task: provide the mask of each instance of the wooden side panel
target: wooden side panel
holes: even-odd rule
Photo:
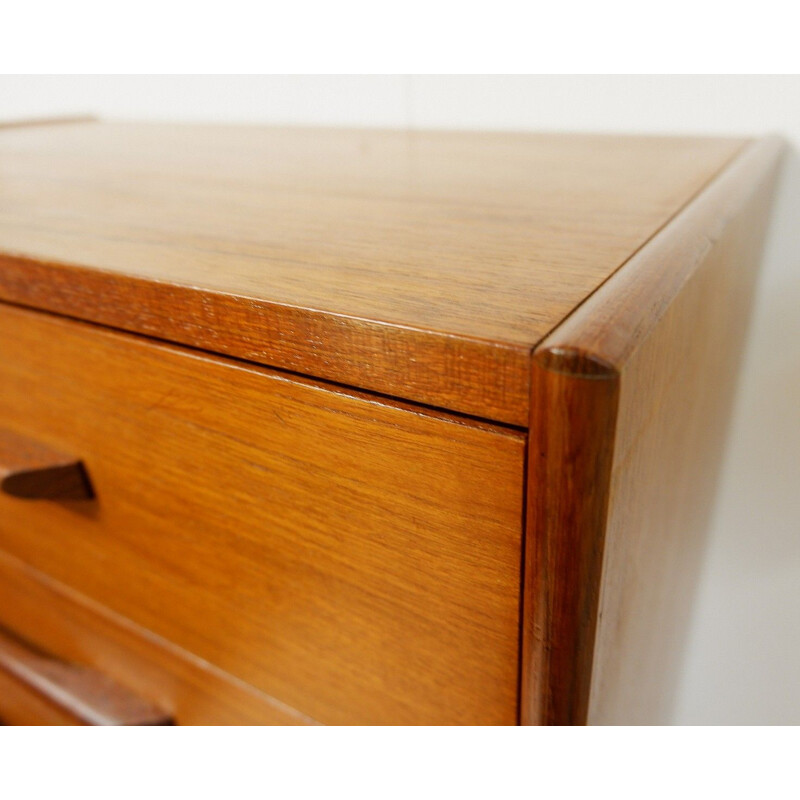
[[[522,720],[528,723],[644,724],[668,721],[674,684],[679,672],[683,638],[714,493],[716,478],[780,151],[779,142],[767,140],[753,145],[703,193],[546,340],[535,354],[534,384],[546,401],[533,410],[531,459],[530,506],[523,654]],[[559,571],[550,568],[551,553],[564,552]]]
[[[97,495],[93,501],[31,501],[0,495],[0,548],[147,629],[322,723],[514,723],[517,717],[521,530],[525,434],[325,388],[309,382],[58,318],[0,306],[0,420],[5,428],[82,459]]]
[[[683,642],[702,558],[733,396],[739,360],[748,320],[769,199],[763,190],[754,195],[734,221],[730,222],[659,322],[658,327],[631,356],[622,370],[619,412],[597,633],[588,721],[593,724],[627,724],[668,723],[683,652]]]

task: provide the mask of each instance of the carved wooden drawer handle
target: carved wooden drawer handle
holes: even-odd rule
[[[0,720],[7,724],[42,725],[168,725],[172,722],[167,714],[95,670],[71,664],[39,653],[0,628]]]
[[[19,498],[65,500],[92,499],[93,492],[89,478],[81,461],[28,438],[0,428],[0,489],[5,493]]]

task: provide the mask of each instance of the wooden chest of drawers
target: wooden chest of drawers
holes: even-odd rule
[[[156,724],[564,724],[662,721],[667,713],[702,543],[780,150],[776,141],[163,126],[85,122],[7,128],[0,135],[0,718],[9,723]]]

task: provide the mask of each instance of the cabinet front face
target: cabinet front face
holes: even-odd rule
[[[4,307],[0,311],[0,427],[12,437],[75,458],[85,467],[94,499],[31,499],[0,493],[0,548],[33,568],[322,723],[515,723],[517,716],[520,579],[525,437],[522,433],[333,390],[305,381],[39,313]]]
[[[154,704],[178,724],[567,724],[658,721],[667,705],[706,524],[750,297],[782,148],[780,141],[697,138],[283,129],[90,123],[0,130],[0,628],[65,664],[89,667]],[[21,691],[14,719],[55,714]]]

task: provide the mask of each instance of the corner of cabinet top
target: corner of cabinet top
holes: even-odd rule
[[[531,353],[673,220],[694,204],[749,148],[741,139],[635,136],[367,130],[209,125],[114,123],[74,120],[67,124],[23,125],[0,128],[0,300],[18,303],[436,407],[520,427],[529,425]]]

